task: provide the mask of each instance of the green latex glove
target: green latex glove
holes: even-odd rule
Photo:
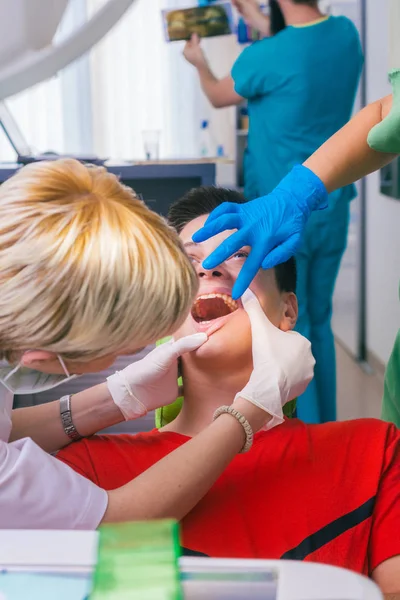
[[[388,116],[381,122],[372,128],[367,139],[369,145],[372,149],[382,153],[396,154],[400,154],[400,68],[389,72],[389,77],[393,90],[393,99],[392,108]]]
[[[184,398],[182,395],[172,404],[168,406],[162,407],[156,410],[155,415],[155,424],[157,429],[159,429],[173,421],[177,417],[181,410]],[[292,418],[296,407],[297,401],[294,399],[286,404],[283,408],[283,413],[285,417]],[[168,337],[160,340],[156,343],[157,346],[170,340],[172,338]],[[179,377],[178,382],[179,387],[183,386],[183,382],[182,377]]]

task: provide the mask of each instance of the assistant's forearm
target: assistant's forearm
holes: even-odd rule
[[[243,97],[236,93],[234,86],[234,81],[230,75],[218,80],[214,75],[206,62],[202,65],[197,67],[202,88],[208,99],[215,108],[222,108],[237,105],[243,102]]]
[[[14,410],[12,414],[12,429],[10,442],[27,437],[31,438],[43,449],[48,452],[55,452],[68,444],[71,440],[65,433],[61,421],[59,400],[31,407],[23,408]],[[78,432],[83,436],[89,436],[105,428],[121,422],[125,419],[121,412],[112,399],[106,383],[98,385],[73,395],[71,399],[71,411],[74,424]]]
[[[217,108],[220,106],[220,101],[219,80],[213,73],[210,67],[207,62],[203,62],[205,63],[197,67],[201,87],[204,93],[212,105]]]
[[[324,183],[329,192],[349,184],[381,168],[393,160],[395,155],[376,152],[369,147],[367,140],[370,130],[384,118],[389,113],[391,106],[391,95],[382,100],[372,103],[359,112],[355,117],[324,144],[303,164],[314,172]]]
[[[231,461],[243,447],[245,440],[244,432],[241,424],[231,415],[223,414],[198,435],[165,457],[134,480],[123,487],[109,492],[109,504],[103,522],[109,522],[166,518],[182,519],[202,498],[212,486]],[[254,431],[260,429],[271,417],[245,400],[235,401],[235,406],[249,421]]]

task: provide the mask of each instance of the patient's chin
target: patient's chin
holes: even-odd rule
[[[247,365],[252,359],[251,351],[252,343],[250,323],[245,311],[237,311],[231,318],[216,331],[210,335],[208,340],[199,348],[195,351],[190,353],[189,355],[183,355],[182,359],[185,361],[187,356],[189,362],[198,363],[199,367],[208,371],[221,370],[225,371],[235,369],[240,369],[242,365]],[[191,319],[188,319],[185,323],[174,335],[175,340],[191,334],[196,333],[196,329]]]
[[[202,358],[206,359],[215,357],[223,354],[223,342],[220,338],[219,340],[218,331],[208,338],[208,340],[199,348],[193,353],[197,358]]]
[[[215,332],[211,334],[208,340],[197,350],[193,354],[193,358],[213,369],[237,369],[246,364],[251,357],[251,333],[250,326],[247,319],[236,319],[234,323],[227,323]]]
[[[224,347],[224,344],[216,338],[210,338],[205,344],[191,355],[191,359],[192,363],[197,365],[203,372],[225,371],[231,369],[230,365],[234,362],[229,355]]]

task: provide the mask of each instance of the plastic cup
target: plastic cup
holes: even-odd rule
[[[160,130],[148,130],[142,132],[143,137],[144,149],[146,160],[158,160],[159,158],[160,134]]]

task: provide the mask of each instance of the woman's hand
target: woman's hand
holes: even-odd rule
[[[311,352],[311,344],[307,339],[295,332],[283,332],[272,324],[265,315],[255,295],[249,290],[243,295],[243,305],[250,319],[252,335],[253,371],[247,386],[235,397],[235,402],[240,399],[245,399],[270,414],[272,418],[264,428],[269,429],[283,422],[283,413],[282,408],[284,404],[302,394],[312,379],[315,361]]]
[[[114,374],[107,379],[108,388],[115,403],[120,409],[126,420],[134,419],[145,415],[147,412],[174,402],[178,396],[178,359],[182,354],[196,350],[208,339],[206,333],[199,333],[179,339],[178,341],[171,341],[156,348],[141,360],[128,366],[123,370]]]
[[[191,39],[186,42],[183,52],[183,55],[187,61],[195,67],[200,68],[203,66],[207,66],[207,61],[204,53],[201,47],[200,41],[200,37],[196,34],[192,34]]]

